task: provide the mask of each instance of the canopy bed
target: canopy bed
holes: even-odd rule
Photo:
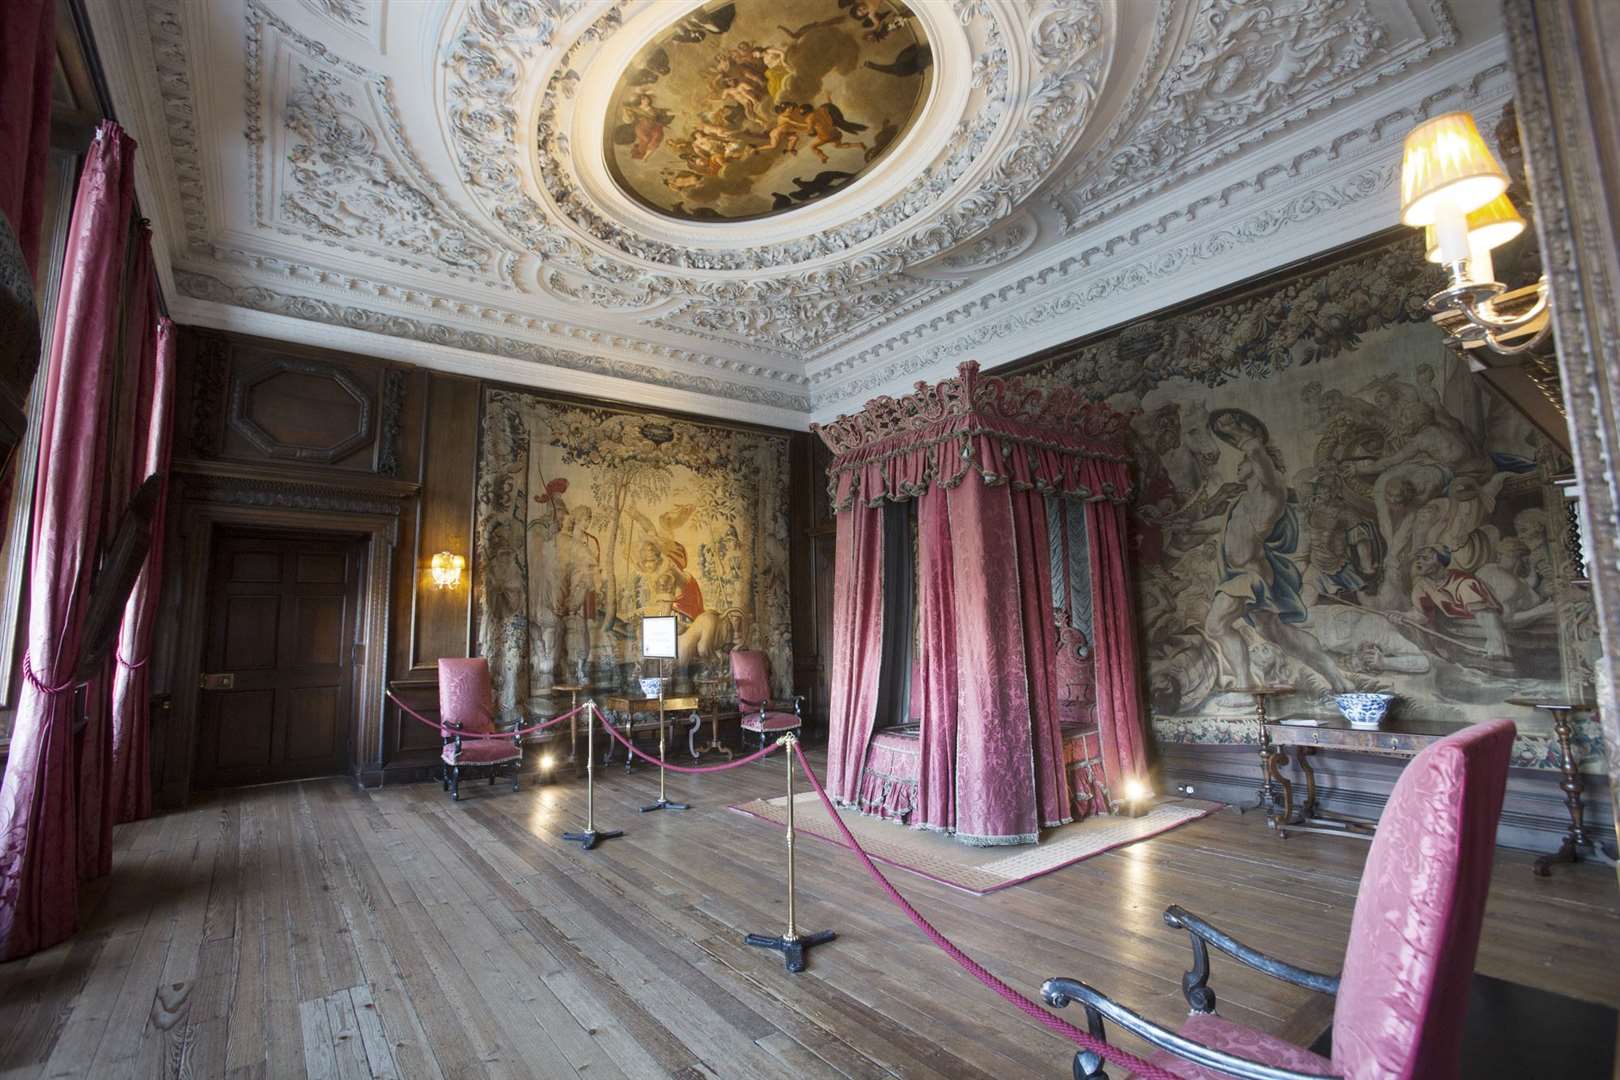
[[[978,845],[1034,842],[1041,830],[1109,809],[1127,779],[1142,776],[1146,766],[1127,552],[1125,503],[1131,491],[1125,441],[1129,417],[1066,388],[1044,386],[1029,378],[988,376],[967,361],[954,376],[898,399],[877,397],[856,414],[813,428],[833,452],[828,482],[837,519],[828,788],[844,805]]]

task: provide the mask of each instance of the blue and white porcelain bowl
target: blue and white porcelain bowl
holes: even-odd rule
[[[1340,694],[1335,697],[1335,702],[1341,713],[1353,728],[1374,729],[1379,727],[1387,712],[1394,695],[1387,693],[1358,692]]]
[[[639,680],[639,685],[643,698],[655,698],[659,697],[662,682],[661,678],[653,677],[655,678],[643,678]]]

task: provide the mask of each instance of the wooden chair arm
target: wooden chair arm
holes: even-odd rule
[[[1085,1009],[1090,1033],[1097,1038],[1104,1038],[1104,1020],[1110,1020],[1139,1038],[1184,1060],[1246,1080],[1340,1080],[1330,1074],[1303,1073],[1239,1057],[1184,1037],[1150,1021],[1085,984],[1068,978],[1051,978],[1042,985],[1042,997],[1052,1008],[1063,1008],[1072,1001],[1079,1001]],[[1093,1051],[1082,1050],[1075,1055],[1074,1070],[1075,1080],[1107,1080],[1101,1057]]]
[[[1182,988],[1189,1005],[1196,1012],[1214,1012],[1216,1005],[1215,993],[1207,984],[1210,974],[1207,946],[1212,946],[1248,967],[1302,988],[1331,995],[1338,993],[1340,976],[1323,974],[1299,967],[1267,955],[1241,942],[1177,905],[1171,905],[1163,915],[1166,925],[1189,932],[1193,956],[1193,968],[1183,975]]]

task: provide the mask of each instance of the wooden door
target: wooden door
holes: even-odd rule
[[[364,547],[354,539],[289,534],[220,532],[213,547],[197,743],[196,786],[204,788],[286,780],[347,772],[353,716],[355,633]]]

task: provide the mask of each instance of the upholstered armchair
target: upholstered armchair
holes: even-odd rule
[[[1164,913],[1166,923],[1190,935],[1193,964],[1181,982],[1191,1013],[1177,1033],[1164,1029],[1076,979],[1052,978],[1041,988],[1048,1004],[1059,1009],[1074,1000],[1084,1006],[1090,1032],[1101,1039],[1108,1020],[1161,1049],[1151,1061],[1188,1080],[1234,1077],[1285,1080],[1340,1076],[1349,1080],[1448,1080],[1458,1077],[1463,1026],[1485,904],[1514,731],[1511,721],[1495,720],[1466,728],[1425,749],[1404,770],[1382,815],[1362,875],[1341,974],[1311,972],[1263,954],[1175,905]],[[1253,969],[1307,989],[1336,996],[1330,1059],[1218,1016],[1210,978],[1209,947]],[[1098,1055],[1082,1050],[1073,1061],[1076,1080],[1107,1079]]]
[[[770,697],[768,657],[762,651],[737,649],[730,653],[731,670],[736,688],[745,748],[748,732],[757,738],[759,748],[763,748],[768,738],[802,730],[802,696],[795,695],[791,701],[773,701]],[[792,708],[791,713],[782,710]]]
[[[510,739],[463,739],[465,733],[492,734],[501,731],[495,717],[491,679],[487,662],[484,658],[461,659],[443,657],[438,661],[441,750],[441,780],[443,789],[451,794],[453,800],[459,800],[459,780],[464,769],[487,770],[491,786],[502,770],[510,771],[513,792],[518,790],[522,753],[521,736],[514,736]]]

